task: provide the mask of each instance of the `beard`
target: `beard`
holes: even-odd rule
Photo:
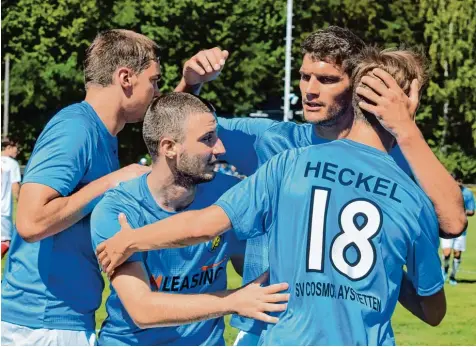
[[[336,126],[352,105],[351,101],[351,89],[346,91],[336,98],[335,103],[328,108],[327,117],[324,118],[326,119],[308,121],[311,123],[318,126],[325,127],[332,127]]]
[[[208,182],[213,180],[216,174],[213,169],[214,169],[214,165],[210,165],[212,160],[207,160],[207,162],[204,162],[203,158],[190,156],[185,153],[182,153],[177,164],[175,171],[175,178],[178,185],[188,188],[202,183]]]

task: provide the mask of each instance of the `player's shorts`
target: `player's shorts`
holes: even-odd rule
[[[4,241],[11,240],[12,236],[13,228],[13,222],[11,216],[1,216],[1,241]]]
[[[71,330],[39,329],[35,329],[2,321],[1,324],[1,345],[7,346],[13,346],[17,345],[24,346],[94,346],[96,342],[96,336],[94,331],[75,331]]]
[[[260,336],[258,335],[243,331],[240,331],[238,334],[236,339],[234,343],[234,346],[257,346],[260,338]]]
[[[445,239],[441,238],[440,240],[442,249],[453,249],[459,251],[465,251],[466,249],[466,235],[463,235],[456,238],[450,239]]]

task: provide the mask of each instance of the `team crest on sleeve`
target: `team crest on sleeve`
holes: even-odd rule
[[[209,252],[215,252],[221,245],[223,241],[221,235],[220,235],[216,237],[209,243],[208,248]]]

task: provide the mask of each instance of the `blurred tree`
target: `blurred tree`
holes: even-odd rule
[[[96,0],[19,0],[15,1],[2,1],[2,52],[11,56],[11,136],[19,138],[24,144],[22,156],[23,162],[28,158],[35,140],[48,119],[59,109],[84,97],[82,62],[85,50],[98,31],[118,27],[130,29],[146,34],[162,46],[163,92],[171,91],[180,80],[182,63],[200,50],[218,45],[230,51],[228,63],[219,79],[205,86],[202,95],[214,102],[220,114],[244,114],[260,108],[278,108],[282,104],[286,0],[116,0],[112,1]],[[376,43],[384,47],[404,45],[422,47],[429,55],[433,72],[432,80],[422,99],[418,120],[422,130],[437,154],[448,168],[474,180],[476,176],[475,143],[476,117],[475,10],[475,0],[393,0],[385,2],[374,0],[303,0],[294,2],[293,35],[293,92],[299,95],[299,67],[301,63],[300,43],[311,32],[331,24],[348,27],[369,43]],[[129,126],[119,135],[121,163],[137,162],[146,152],[141,135],[140,124]]]

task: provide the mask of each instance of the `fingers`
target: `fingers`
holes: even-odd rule
[[[118,217],[118,220],[121,227],[121,229],[129,229],[131,228],[127,221],[127,218],[125,214],[124,213],[120,213]]]
[[[229,54],[228,51],[222,51],[217,47],[210,49],[201,51],[197,54],[195,56],[190,63],[191,67],[202,76],[205,72],[208,73],[219,71],[222,69]],[[202,74],[201,71],[205,71]]]
[[[361,82],[361,83],[366,85],[372,89],[373,91],[382,96],[386,95],[388,93],[388,89],[386,85],[379,79],[375,77],[372,77],[368,75],[362,77]]]
[[[271,303],[284,302],[288,302],[290,298],[290,294],[270,294],[272,295],[268,295],[266,299],[266,302]]]
[[[220,64],[224,65],[226,60],[227,60],[229,56],[229,52],[227,50],[223,50],[221,51],[222,57],[220,61]],[[223,63],[222,61],[223,59]]]
[[[276,324],[279,320],[277,317],[274,317],[266,314],[262,312],[260,312],[256,314],[255,317],[251,317],[261,321],[262,321],[266,323]]]
[[[107,276],[112,276],[114,270],[116,266],[115,265],[113,262],[109,262],[111,263],[106,267],[105,272],[109,275]]]
[[[204,68],[203,69],[201,65],[199,65],[197,61],[193,59],[192,58],[189,62],[188,60],[187,68],[191,69],[198,74],[203,76],[204,74],[205,76],[206,72]]]
[[[382,69],[378,68],[376,68],[372,70],[373,75],[374,75],[382,80],[388,88],[392,89],[397,88],[401,89],[400,88],[393,77],[387,72]]]
[[[376,104],[378,104],[381,98],[381,96],[380,96],[371,89],[358,86],[356,90],[357,94]]]
[[[105,248],[103,251],[95,253],[97,254],[97,258],[100,263],[102,263],[107,256],[107,251],[106,253]]]
[[[104,258],[102,262],[101,260],[101,266],[104,272],[106,272],[106,270],[111,263],[111,259],[109,258],[105,258],[105,260]]]
[[[287,308],[287,304],[279,304],[267,303],[262,305],[262,311],[267,312],[282,312],[286,310]]]
[[[269,277],[269,273],[270,272],[266,271],[256,279],[252,282],[258,284],[262,284],[268,281]]]
[[[106,244],[103,242],[99,244],[96,249],[96,255],[98,255],[104,251],[106,247]]]
[[[409,107],[409,112],[414,116],[418,108],[419,102],[419,96],[420,84],[418,80],[414,79],[411,84],[410,89],[409,98],[409,102],[408,109]]]
[[[366,111],[375,115],[375,116],[379,116],[378,110],[377,106],[372,105],[368,103],[362,101],[358,103],[358,106],[362,109]]]
[[[276,284],[270,285],[265,288],[265,293],[268,294],[272,294],[287,290],[289,286],[287,283],[280,283]]]

